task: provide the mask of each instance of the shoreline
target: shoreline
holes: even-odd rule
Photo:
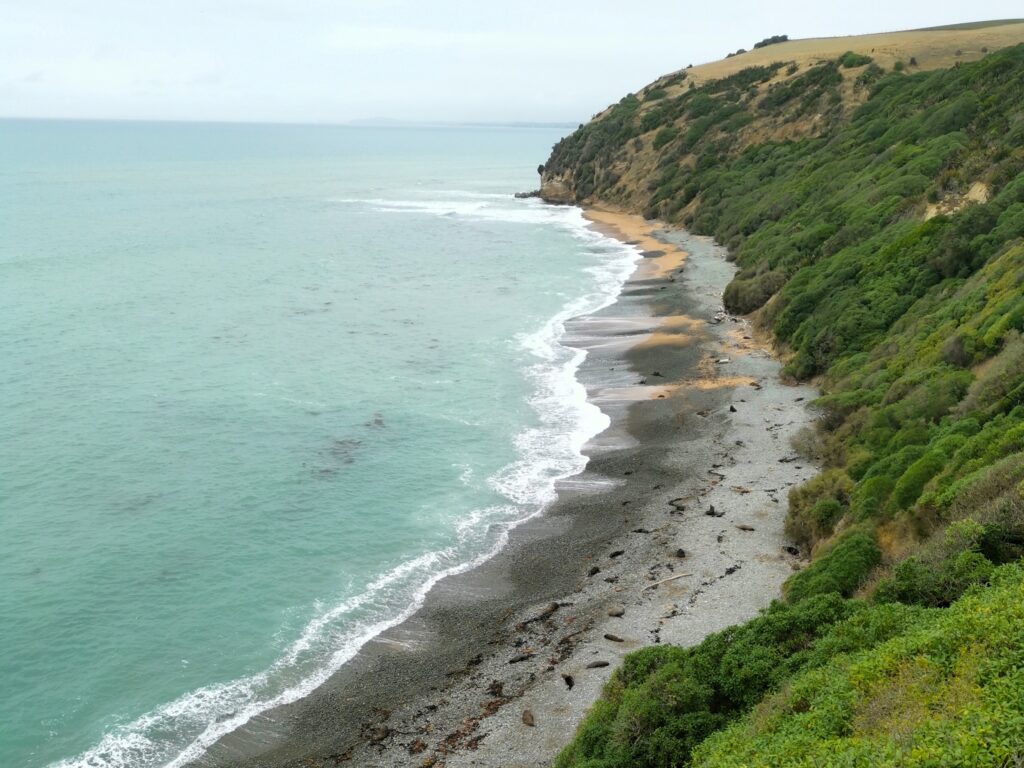
[[[521,525],[494,559],[436,585],[417,614],[371,641],[325,684],[303,699],[264,714],[222,739],[193,765],[373,765],[546,766],[568,740],[624,653],[659,641],[686,645],[752,616],[769,603],[798,562],[783,549],[786,488],[810,477],[815,469],[793,460],[788,437],[812,419],[801,403],[815,396],[811,387],[788,387],[778,380],[779,363],[753,342],[744,321],[722,313],[720,295],[733,270],[720,247],[684,232],[663,230],[638,216],[593,209],[584,212],[596,231],[642,249],[643,256],[614,304],[569,322],[561,343],[589,352],[576,376],[612,424],[584,447],[590,462],[582,473],[559,484],[559,498],[543,514]]]

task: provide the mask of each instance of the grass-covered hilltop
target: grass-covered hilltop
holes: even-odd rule
[[[563,768],[638,766],[1024,766],[1024,325],[1024,22],[1000,22],[914,32],[812,41],[775,40],[709,65],[679,70],[624,98],[558,144],[543,169],[543,194],[550,199],[614,206],[704,233],[727,245],[740,270],[724,295],[726,306],[771,331],[791,377],[820,383],[819,427],[803,435],[796,448],[821,464],[821,474],[790,494],[787,531],[813,560],[787,582],[783,598],[751,622],[712,636],[694,648],[654,646],[630,655],[556,763]]]

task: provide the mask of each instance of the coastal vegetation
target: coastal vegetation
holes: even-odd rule
[[[727,309],[751,317],[772,333],[791,377],[820,384],[819,427],[796,440],[796,447],[822,466],[821,474],[791,492],[787,532],[813,559],[786,584],[783,598],[755,619],[687,649],[655,647],[631,655],[557,762],[562,768],[628,766],[1007,765],[1024,758],[1024,629],[1024,327],[1024,44],[955,67],[925,71],[899,66],[886,71],[861,51],[802,67],[783,61],[751,67],[643,102],[630,95],[557,145],[545,166],[544,187],[572,200],[618,205],[713,236],[728,247],[739,270],[723,296]]]

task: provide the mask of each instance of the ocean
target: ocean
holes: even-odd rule
[[[536,167],[565,130],[551,127],[355,127],[34,121],[0,121],[0,705],[0,755],[10,768],[182,766],[254,715],[312,691],[376,634],[409,616],[440,577],[469,569],[501,548],[511,529],[552,502],[555,482],[583,469],[582,445],[608,423],[573,376],[585,353],[559,344],[564,321],[614,302],[638,253],[589,229],[579,210],[512,198],[511,193],[537,186]]]

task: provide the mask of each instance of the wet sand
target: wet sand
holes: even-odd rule
[[[589,350],[579,375],[591,398],[612,418],[612,426],[587,445],[588,469],[560,485],[558,500],[545,514],[517,528],[503,551],[479,568],[440,582],[417,615],[374,640],[324,685],[303,700],[267,713],[219,742],[198,766],[547,766],[565,743],[625,653],[656,642],[693,645],[709,633],[751,617],[778,595],[781,584],[799,563],[786,549],[783,526],[788,488],[815,474],[791,451],[789,438],[812,418],[804,406],[815,390],[781,384],[778,365],[742,320],[723,313],[720,296],[734,269],[709,239],[660,229],[636,216],[589,212],[602,231],[643,248],[645,256],[616,304],[568,324],[565,343]]]

